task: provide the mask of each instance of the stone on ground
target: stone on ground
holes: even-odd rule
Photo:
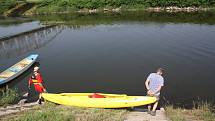
[[[127,121],[168,121],[168,120],[165,113],[164,109],[160,109],[162,110],[157,110],[156,112],[156,116],[151,116],[151,115],[146,112],[148,111],[136,111],[136,110],[129,112],[126,119],[124,120]]]

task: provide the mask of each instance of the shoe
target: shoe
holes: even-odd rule
[[[42,104],[42,100],[40,99],[39,98],[38,104]]]
[[[156,111],[151,111],[151,115],[154,116],[156,116]]]
[[[151,114],[151,111],[147,111],[147,114]]]

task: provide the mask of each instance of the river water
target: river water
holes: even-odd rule
[[[0,42],[0,72],[32,53],[38,53],[41,70],[48,92],[58,93],[63,92],[91,92],[114,93],[120,93],[132,95],[146,95],[146,91],[144,83],[148,75],[159,67],[165,68],[166,72],[164,76],[165,80],[165,85],[162,91],[161,102],[185,106],[191,105],[195,101],[203,100],[211,101],[215,101],[215,82],[214,78],[215,68],[215,13],[211,12],[201,13],[161,13],[131,12],[125,13],[83,14],[57,15],[49,16],[38,16],[33,18],[33,21],[29,21],[13,24],[13,22],[6,24],[0,21],[0,36],[2,37],[9,33],[19,33],[19,28],[26,31],[49,24],[58,23],[57,26],[26,34]],[[17,88],[21,92],[27,91],[27,80],[31,74],[32,68],[8,85],[13,88]]]

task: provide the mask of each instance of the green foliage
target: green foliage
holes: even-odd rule
[[[208,7],[215,6],[215,0],[44,0],[38,4],[40,7],[47,6],[69,7],[80,9],[86,8],[88,9],[92,9],[108,7],[112,7],[129,6],[138,6],[155,7],[164,7],[171,6],[186,7],[191,6],[200,7],[200,6],[204,7]]]
[[[54,121],[52,120],[57,121],[104,121],[102,120],[109,121],[122,121],[125,119],[126,111],[126,110],[102,109],[87,108],[73,107],[58,105],[56,105],[52,103],[46,102],[45,104],[40,106],[34,107],[34,110],[33,110],[18,114],[18,116],[14,116],[8,117],[4,120],[7,121]]]
[[[214,0],[146,0],[149,5],[153,7],[158,6],[164,7],[171,6],[186,7],[194,7],[192,6],[198,7],[202,6],[203,7],[207,7],[214,6],[215,4],[214,5]]]
[[[199,102],[197,107],[193,106],[195,107],[191,110],[179,108],[174,108],[174,107],[170,105],[171,106],[166,106],[166,113],[169,118],[173,121],[181,121],[194,120],[211,121],[215,121],[215,112],[214,114],[213,109],[214,107],[209,103],[205,102],[201,102],[200,104]]]
[[[11,8],[12,8],[17,4],[17,0],[0,0],[0,14],[1,14],[6,11],[10,9]]]
[[[215,5],[215,0],[25,0],[26,2],[35,3],[39,6],[38,7],[39,11],[50,11],[54,12],[59,11],[64,11],[72,8],[73,9],[89,9],[108,8],[115,8],[120,7],[131,8],[135,8],[154,7],[165,7],[169,6],[188,7],[214,7]],[[0,0],[0,14],[12,8],[16,5],[17,5],[17,0]]]
[[[215,5],[215,0],[24,0],[27,2],[33,3],[37,4],[37,12],[42,11],[48,11],[55,12],[64,11],[70,9],[89,9],[108,8],[115,8],[119,7],[130,8],[135,8],[154,7],[165,7],[169,6],[186,7],[214,7]],[[17,0],[0,0],[0,14],[1,14],[9,9],[13,7],[17,4]]]
[[[9,89],[5,90],[7,91],[2,91],[2,94],[0,98],[0,106],[6,106],[4,105],[12,104],[16,101],[19,96],[16,89],[15,90]]]
[[[169,120],[176,121],[186,121],[185,117],[183,115],[183,109],[180,108],[174,109],[172,105],[168,106],[166,108],[166,112],[167,116],[171,119]]]

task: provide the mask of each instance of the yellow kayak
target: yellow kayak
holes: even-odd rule
[[[102,108],[119,108],[132,107],[145,105],[153,103],[157,100],[156,99],[155,97],[143,96],[129,96],[122,94],[113,94],[95,93],[62,93],[58,94],[48,93],[42,93],[42,96],[45,100],[59,104],[73,106],[83,107]]]

